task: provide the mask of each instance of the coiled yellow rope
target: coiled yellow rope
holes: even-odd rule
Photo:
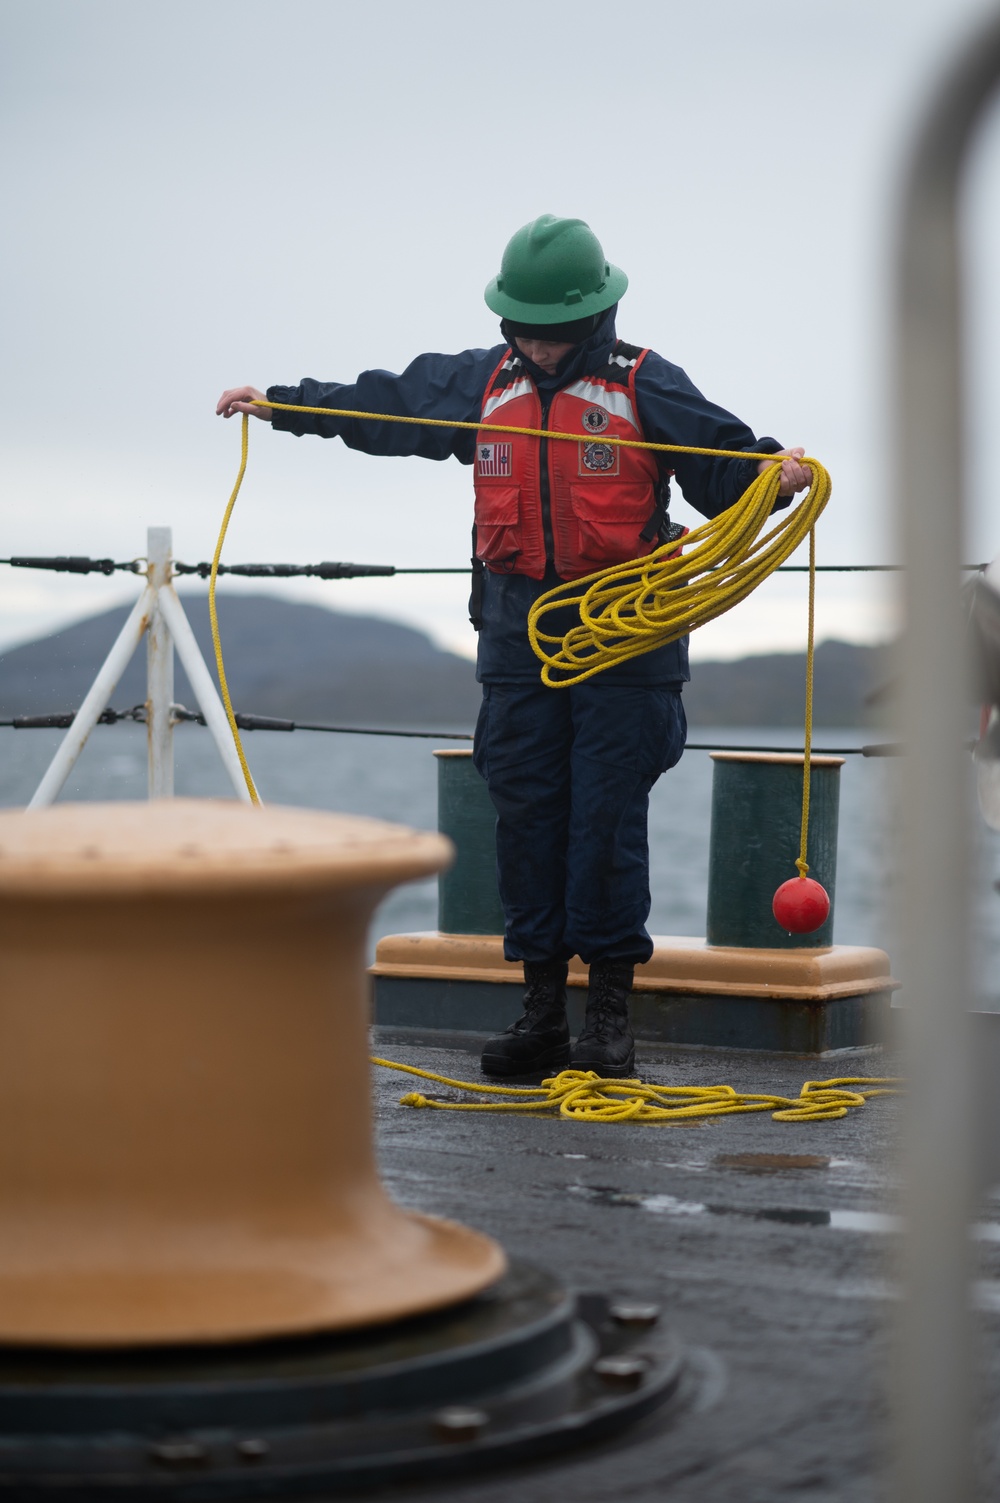
[[[566,1070],[542,1081],[539,1087],[502,1087],[464,1081],[372,1056],[371,1064],[423,1078],[458,1091],[494,1097],[486,1102],[443,1101],[414,1091],[402,1097],[399,1104],[415,1108],[481,1112],[497,1111],[555,1115],[574,1121],[601,1122],[634,1121],[664,1125],[688,1123],[712,1117],[768,1111],[774,1121],[797,1123],[840,1119],[873,1097],[900,1094],[898,1078],[843,1077],[804,1083],[797,1099],[771,1094],[741,1093],[726,1085],[695,1087],[662,1086],[635,1080],[603,1079],[593,1072]]]
[[[831,484],[827,470],[812,457],[800,461],[812,469],[813,481],[803,499],[762,537],[761,533],[778,498],[781,474],[779,461],[757,476],[736,504],[688,534],[679,553],[677,542],[668,542],[644,558],[606,568],[577,580],[565,582],[539,597],[528,613],[528,634],[533,650],[542,663],[541,679],[552,688],[576,685],[611,667],[683,637],[738,604],[787,559],[812,531],[830,496]],[[541,629],[547,615],[576,606],[580,622],[557,636]]]

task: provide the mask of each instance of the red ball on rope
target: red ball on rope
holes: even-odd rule
[[[775,892],[772,904],[772,912],[779,925],[789,933],[810,933],[820,928],[828,918],[831,906],[829,895],[820,883],[808,877],[798,876],[783,883]]]

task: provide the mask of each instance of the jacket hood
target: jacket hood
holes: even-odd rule
[[[549,374],[526,357],[516,344],[516,338],[508,342],[516,348],[527,373],[541,392],[553,393],[573,381],[602,368],[606,364],[616,341],[616,316],[618,304],[607,311],[595,330],[586,340],[572,348],[562,360],[554,373]]]

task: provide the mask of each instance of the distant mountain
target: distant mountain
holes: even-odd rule
[[[721,726],[778,726],[802,724],[805,705],[805,653],[758,655],[730,662],[703,662],[692,665],[692,682],[685,688],[684,699],[689,724],[698,727]],[[860,726],[886,718],[881,695],[890,676],[889,649],[830,640],[820,643],[815,652],[814,687],[814,723],[829,726]]]
[[[480,697],[471,661],[437,648],[423,632],[379,618],[346,614],[270,595],[219,595],[220,619],[228,680],[235,708],[244,712],[374,727],[472,728]],[[74,710],[80,703],[129,611],[122,606],[0,655],[0,716]],[[802,652],[697,664],[684,698],[690,725],[697,727],[733,725],[793,725],[801,722],[804,705],[805,660]],[[815,722],[821,725],[860,725],[873,718],[865,699],[880,688],[888,675],[885,649],[828,641],[816,649]],[[145,650],[140,648],[111,699],[114,708],[126,708],[145,700]],[[184,596],[185,607],[207,663],[214,665],[206,597]],[[178,661],[175,688],[176,701],[194,707],[194,696]]]
[[[387,727],[416,726],[467,727],[474,723],[480,696],[471,661],[437,648],[424,633],[380,618],[341,613],[268,595],[219,595],[219,615],[227,678],[235,709],[259,714]],[[9,650],[0,657],[0,716],[76,709],[129,613],[126,606],[83,620],[51,636]],[[140,647],[111,700],[114,708],[125,708],[145,700],[145,648]],[[214,675],[214,661],[206,596],[182,596],[198,643]],[[197,704],[179,661],[175,668],[175,699],[191,708]]]

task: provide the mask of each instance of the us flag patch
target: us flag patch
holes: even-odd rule
[[[477,445],[477,473],[481,476],[510,476],[512,471],[512,445],[508,442],[482,443]]]

